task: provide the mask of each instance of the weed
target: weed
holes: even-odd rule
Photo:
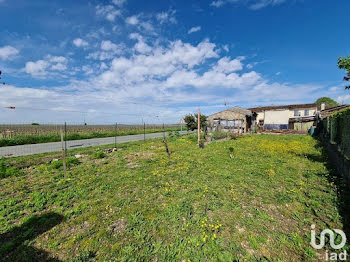
[[[20,174],[21,174],[20,170],[19,170],[14,167],[8,167],[5,162],[5,159],[1,158],[0,159],[0,179],[12,176],[16,176]]]
[[[106,157],[106,155],[103,151],[99,150],[101,151],[98,151],[92,156],[96,159],[101,159]]]
[[[212,133],[211,136],[213,140],[219,140],[227,137],[228,135],[228,133],[223,131],[216,131]]]
[[[78,165],[80,162],[78,158],[74,157],[67,157],[66,160],[66,164],[67,168],[69,168],[73,166]],[[51,162],[51,167],[54,169],[61,169],[59,168],[63,167],[63,160],[56,160]]]

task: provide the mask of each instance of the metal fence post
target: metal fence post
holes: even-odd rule
[[[144,124],[144,142],[146,139],[146,130],[145,121]]]

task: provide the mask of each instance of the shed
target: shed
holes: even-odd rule
[[[253,113],[249,110],[235,106],[231,108],[218,112],[208,116],[208,126],[209,132],[218,131],[223,131],[238,132],[242,133],[250,131],[251,126],[251,119]]]

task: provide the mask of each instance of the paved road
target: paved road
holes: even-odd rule
[[[27,145],[23,145],[4,147],[0,147],[0,157],[6,156],[7,157],[12,157],[29,155],[40,154],[38,153],[57,152],[62,150],[61,142],[50,142],[52,143],[31,144]],[[100,138],[77,140],[67,141],[67,149],[81,148],[86,147],[102,145],[115,144],[115,137],[108,137],[106,138]],[[117,143],[122,143],[135,141],[139,141],[144,139],[143,133],[138,135],[118,136],[117,139]],[[163,132],[157,133],[146,134],[146,139],[158,138],[163,136]],[[187,131],[183,131],[179,134],[187,134]]]

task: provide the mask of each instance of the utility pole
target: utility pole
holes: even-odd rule
[[[200,108],[198,108],[197,124],[197,128],[198,142],[198,147],[200,147]]]

